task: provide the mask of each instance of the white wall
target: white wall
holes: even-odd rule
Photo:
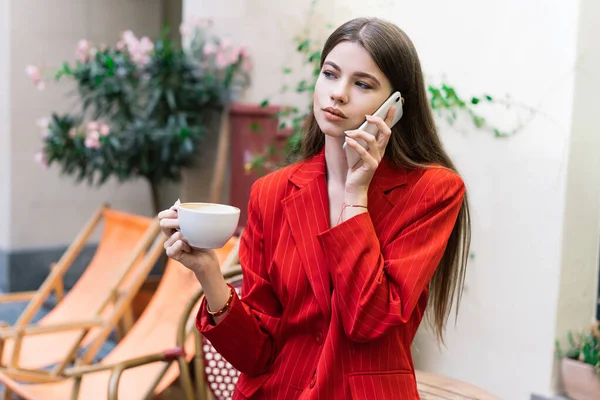
[[[557,337],[566,342],[567,331],[585,327],[590,323],[597,301],[597,291],[599,262],[600,230],[600,136],[598,132],[598,102],[597,97],[600,90],[600,48],[596,39],[600,37],[600,26],[596,23],[600,13],[600,3],[596,0],[582,0],[581,4],[577,54],[578,58],[573,107],[572,138],[571,142],[565,217],[563,254],[557,324]]]
[[[474,260],[470,264],[458,325],[449,325],[446,350],[438,351],[434,341],[422,331],[415,342],[414,356],[418,367],[473,382],[507,399],[528,399],[531,393],[548,393],[552,385],[552,367],[561,261],[561,247],[565,189],[576,60],[577,3],[509,0],[499,3],[465,0],[456,2],[429,1],[400,5],[394,19],[412,36],[419,51],[427,75],[436,80],[443,74],[465,94],[478,94],[482,91],[501,96],[508,94],[517,101],[531,105],[548,117],[538,116],[511,140],[499,141],[477,131],[462,133],[452,129],[443,129],[442,136],[467,183],[472,204]],[[512,113],[492,109],[489,116],[502,127],[513,127]]]
[[[10,87],[9,74],[9,39],[10,41],[8,20],[9,12],[9,0],[0,0],[0,251],[9,247],[9,231],[7,228],[10,216],[10,197],[9,193],[10,179],[10,149],[9,94]]]
[[[100,43],[116,43],[122,31],[130,28],[138,35],[159,35],[162,28],[162,0],[57,0],[50,2],[35,0],[12,1],[9,16],[10,42],[9,67],[11,117],[10,128],[11,179],[10,194],[10,226],[0,226],[1,235],[10,235],[11,250],[64,245],[71,242],[79,230],[101,202],[107,201],[115,208],[147,215],[151,214],[150,193],[146,183],[141,181],[120,185],[113,181],[99,189],[91,188],[86,185],[75,186],[73,177],[60,176],[58,166],[45,171],[34,162],[33,155],[42,144],[35,122],[37,118],[49,115],[53,111],[64,112],[73,104],[65,95],[69,88],[63,84],[48,83],[46,91],[39,92],[25,76],[25,67],[30,64],[39,65],[46,64],[58,66],[65,60],[74,60],[75,47],[79,39],[84,38]]]
[[[441,136],[467,183],[472,206],[474,258],[470,264],[465,292],[457,326],[450,324],[447,334],[447,349],[442,352],[423,329],[419,334],[413,352],[417,367],[474,383],[506,399],[528,399],[531,393],[547,394],[551,391],[554,341],[563,298],[568,298],[576,288],[573,284],[559,297],[563,226],[573,111],[574,81],[579,70],[576,50],[578,23],[578,2],[509,0],[499,3],[474,0],[440,1],[338,0],[320,3],[321,19],[337,24],[357,15],[379,16],[394,21],[408,33],[416,44],[428,82],[440,82],[443,76],[466,98],[486,92],[497,97],[509,95],[514,101],[535,107],[536,113],[532,120],[524,108],[506,110],[501,107],[486,107],[485,116],[506,131],[525,121],[523,128],[511,139],[496,139],[465,124],[455,128],[442,125]],[[254,84],[244,100],[258,102],[281,86],[281,70],[295,53],[291,38],[300,31],[310,0],[276,1],[241,0],[220,2],[189,0],[184,3],[184,17],[213,16],[219,32],[226,33],[236,40],[246,39],[256,59]],[[581,140],[590,140],[593,112],[587,121],[582,119],[578,126],[587,128]],[[567,273],[589,281],[591,271],[567,268]],[[583,169],[579,167],[569,177],[580,178]],[[599,36],[587,35],[590,45]],[[575,230],[573,235],[586,235],[587,231]],[[585,157],[593,157],[595,146]],[[586,262],[595,256],[587,252]],[[593,107],[592,97],[585,97]]]

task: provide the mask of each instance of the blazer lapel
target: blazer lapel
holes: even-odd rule
[[[331,282],[324,255],[317,237],[318,234],[329,229],[329,202],[325,172],[324,153],[322,152],[311,159],[300,164],[298,169],[290,176],[290,181],[299,188],[283,200],[285,214],[306,274],[319,305],[326,318],[330,318]]]
[[[298,188],[283,200],[284,211],[306,274],[321,309],[325,316],[329,318],[331,311],[331,285],[330,278],[324,255],[318,240],[317,235],[329,229],[329,201],[327,188],[324,149],[319,154],[308,160],[299,164],[295,171],[291,173],[289,180]],[[406,183],[407,174],[405,169],[395,168],[384,159],[376,172],[369,190],[369,210],[378,235],[383,234],[388,220],[387,216],[394,205],[387,196],[391,190]]]
[[[389,222],[389,217],[390,213],[395,204],[392,201],[388,196],[389,192],[396,188],[404,185],[407,180],[407,170],[403,168],[397,168],[392,166],[385,158],[380,164],[373,178],[369,188],[368,201],[369,212],[376,231],[380,239],[385,243],[390,239],[383,236],[389,231],[386,228]]]

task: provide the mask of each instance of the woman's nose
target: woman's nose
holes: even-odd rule
[[[339,87],[337,88],[336,88],[331,92],[330,97],[332,101],[337,102],[341,104],[346,104],[348,101],[348,96],[347,92],[344,88],[340,87]]]

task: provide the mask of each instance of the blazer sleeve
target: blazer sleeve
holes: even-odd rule
[[[196,327],[211,343],[220,354],[238,370],[251,376],[256,376],[265,372],[274,359],[275,351],[274,334],[278,326],[282,312],[282,307],[271,285],[266,271],[261,213],[258,205],[260,178],[252,185],[249,202],[247,223],[241,238],[239,256],[243,274],[241,298],[234,294],[229,312],[219,324],[215,325],[207,309],[206,300],[202,300],[196,321]]]
[[[433,275],[441,260],[461,207],[465,190],[464,183],[458,175],[444,169],[435,169],[426,172],[409,192],[406,201],[395,205],[389,216],[388,226],[384,234],[391,233],[392,238],[382,249],[369,213],[361,213],[320,234],[319,239],[327,259],[336,298],[340,305],[341,318],[347,337],[358,342],[367,342],[380,338],[392,328],[407,322],[410,318],[422,293],[426,290]]]

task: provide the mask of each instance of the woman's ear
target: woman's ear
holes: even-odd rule
[[[402,105],[404,106],[405,99],[402,97],[401,96]]]

